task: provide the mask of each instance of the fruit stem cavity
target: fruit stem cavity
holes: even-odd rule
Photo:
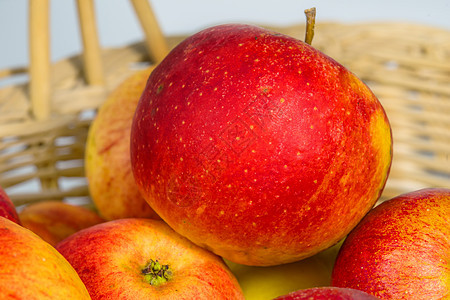
[[[154,261],[151,259],[147,266],[142,270],[142,274],[143,274],[145,279],[149,284],[153,286],[157,286],[166,282],[170,280],[173,276],[172,271],[169,266],[170,265],[163,265],[158,262],[158,260]]]

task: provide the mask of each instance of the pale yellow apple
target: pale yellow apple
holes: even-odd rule
[[[317,287],[322,287],[330,285],[332,269],[340,247],[342,243],[342,241],[336,245],[313,256],[300,261],[286,264],[265,267],[257,266],[250,266],[239,264],[226,260],[226,262],[237,279],[243,291],[246,300],[270,300],[282,295],[299,290]]]
[[[147,203],[141,195],[137,187],[131,170],[130,155],[130,135],[132,120],[138,101],[153,67],[137,71],[116,88],[108,97],[101,107],[89,130],[85,158],[85,166],[90,195],[101,216],[109,220],[130,217],[144,217],[160,219],[159,217]]]

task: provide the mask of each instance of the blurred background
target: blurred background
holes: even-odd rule
[[[317,7],[317,22],[341,22],[350,23],[380,21],[388,21],[411,22],[438,27],[450,30],[450,0],[410,1],[389,0],[369,1],[347,0],[336,1],[332,0],[279,0],[275,1],[263,0],[151,0],[150,2],[156,14],[163,32],[168,35],[189,34],[212,25],[231,22],[241,22],[282,26],[305,22],[304,8]],[[28,27],[28,0],[0,0],[0,69],[14,66],[23,66],[28,64],[28,41],[27,37]],[[129,0],[94,0],[97,16],[97,21],[101,45],[105,47],[126,45],[143,39],[143,35]],[[75,0],[50,0],[51,10],[51,54],[53,62],[80,52],[81,46]]]

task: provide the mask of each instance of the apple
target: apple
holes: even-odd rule
[[[13,203],[7,194],[1,186],[0,188],[0,217],[4,217],[19,224],[20,224],[20,222],[17,211]]]
[[[43,201],[26,205],[19,213],[19,217],[22,225],[32,231],[50,244],[54,246],[68,236],[80,230],[106,221],[95,212],[82,206],[74,205],[60,201]]]
[[[355,288],[374,295],[382,299],[447,299],[450,295],[450,189],[438,188],[428,188],[403,194],[380,204],[367,214],[360,223],[346,238],[338,255],[332,274],[332,286]]]
[[[246,300],[270,300],[280,295],[283,295],[296,290],[330,285],[331,279],[331,274],[333,267],[341,242],[340,243],[311,257],[295,262],[280,265],[263,267],[261,266],[250,266],[239,264],[226,260],[225,261],[237,279],[244,294]]]
[[[329,287],[315,287],[317,288],[312,288],[301,290],[296,291],[276,298],[273,300],[310,300],[312,299],[317,300],[375,300],[379,298],[359,290],[347,288]]]
[[[160,220],[141,218],[130,218],[109,221],[80,231],[72,235],[61,242],[56,247],[77,271],[89,291],[92,299],[244,299],[241,289],[236,279],[221,258],[206,250],[195,245],[175,232],[166,224]]]
[[[257,266],[275,265],[301,260],[330,247],[346,236],[376,202],[384,188],[392,160],[392,140],[390,126],[383,107],[368,87],[352,73],[334,60],[305,43],[294,38],[252,25],[226,24],[208,28],[189,37],[176,46],[153,71],[137,106],[131,130],[131,158],[132,170],[141,193],[157,214],[176,231],[197,244],[233,262]]]
[[[138,101],[153,67],[149,67],[142,70],[138,70],[114,89],[101,106],[97,115],[90,125],[86,144],[85,163],[86,176],[91,197],[101,216],[108,220],[131,217],[138,217],[159,218],[147,203],[141,195],[137,187],[131,170],[130,157],[130,131],[133,117]]]
[[[6,218],[0,217],[0,299],[90,299],[87,289],[74,269],[61,254],[56,251],[56,249],[29,230]]]

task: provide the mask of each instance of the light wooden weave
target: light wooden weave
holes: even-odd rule
[[[22,69],[31,74],[31,83],[0,88],[0,186],[5,188],[16,205],[49,199],[80,199],[89,202],[89,195],[83,167],[84,148],[88,129],[97,109],[111,90],[132,73],[137,64],[144,62],[156,62],[184,37],[163,37],[147,1],[133,1],[145,33],[146,41],[116,49],[100,49],[95,31],[95,17],[90,0],[79,0],[80,22],[85,27],[84,53],[50,65],[44,45],[35,42],[30,45],[42,49],[31,62],[44,60],[44,73],[36,73],[35,66]],[[382,199],[424,187],[450,187],[450,31],[415,24],[391,23],[340,24],[318,22],[312,45],[346,66],[368,84],[383,104],[391,122],[394,140],[394,157],[390,175]],[[303,24],[273,29],[303,40],[305,29]],[[5,70],[0,72],[3,77],[19,72],[19,70]],[[40,19],[47,10],[40,7]],[[48,6],[48,1],[40,1]]]

